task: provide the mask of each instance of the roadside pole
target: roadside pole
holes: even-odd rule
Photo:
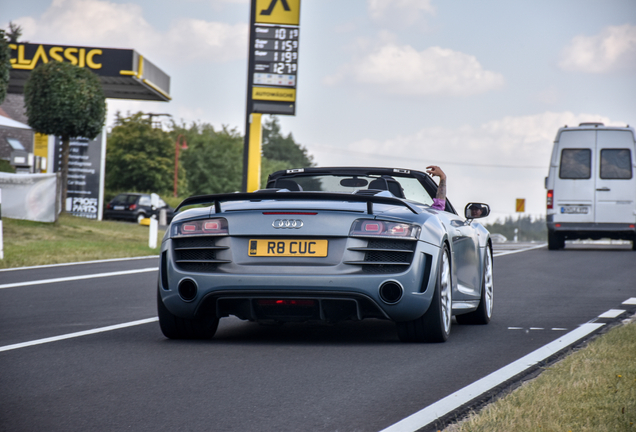
[[[149,233],[149,248],[154,249],[157,247],[158,222],[156,215],[152,215],[150,218]],[[151,205],[153,210],[159,208],[159,196],[153,192],[151,195]]]
[[[2,217],[1,205],[2,203],[2,189],[0,189],[0,259],[3,259],[3,236]]]

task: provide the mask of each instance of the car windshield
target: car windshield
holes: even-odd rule
[[[135,203],[139,196],[137,195],[123,194],[121,194],[116,196],[113,200],[113,204],[130,204]]]
[[[417,179],[411,177],[363,175],[348,176],[340,175],[318,175],[314,176],[303,176],[279,178],[275,183],[275,187],[288,189],[292,191],[315,191],[349,193],[354,193],[360,190],[370,190],[389,191],[396,197],[409,199],[424,204],[430,205],[434,202],[432,198]]]

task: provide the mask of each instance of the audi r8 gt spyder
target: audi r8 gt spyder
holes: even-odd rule
[[[158,283],[158,313],[161,330],[167,338],[212,338],[221,318],[233,315],[244,320],[268,323],[316,321],[334,322],[372,318],[395,321],[399,339],[406,342],[443,342],[449,337],[453,315],[459,324],[487,324],[492,316],[494,292],[492,246],[489,232],[474,219],[489,215],[489,205],[481,203],[469,203],[460,217],[447,198],[444,211],[433,208],[438,186],[427,173],[404,169],[349,167],[312,168],[277,171],[268,177],[266,189],[248,193],[234,193],[189,197],[182,202],[162,242]]]

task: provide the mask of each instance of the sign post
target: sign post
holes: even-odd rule
[[[261,129],[261,114],[295,115],[298,63],[300,0],[251,0],[249,55],[246,110],[246,119],[243,166],[242,192],[251,192],[259,188],[260,182]]]

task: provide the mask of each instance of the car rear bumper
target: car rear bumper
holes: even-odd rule
[[[636,235],[636,225],[628,223],[571,223],[553,222],[547,221],[547,227],[549,231],[563,235],[567,239],[599,239],[604,238],[632,240]]]
[[[186,318],[213,313],[219,316],[235,315],[242,319],[257,320],[270,319],[284,321],[307,320],[337,321],[349,319],[382,318],[397,321],[406,321],[418,318],[427,310],[430,304],[436,279],[436,271],[439,248],[423,242],[418,242],[411,265],[400,273],[377,274],[343,273],[342,264],[322,267],[260,266],[260,273],[251,268],[246,273],[202,272],[185,271],[174,263],[169,239],[162,246],[159,292],[164,303],[171,313]],[[393,288],[401,291],[399,301],[389,302],[382,298],[381,292],[388,284]],[[196,292],[192,299],[184,299],[180,287],[182,283],[194,284]],[[296,309],[291,302],[285,300],[303,300]],[[279,309],[268,300],[281,300]]]

